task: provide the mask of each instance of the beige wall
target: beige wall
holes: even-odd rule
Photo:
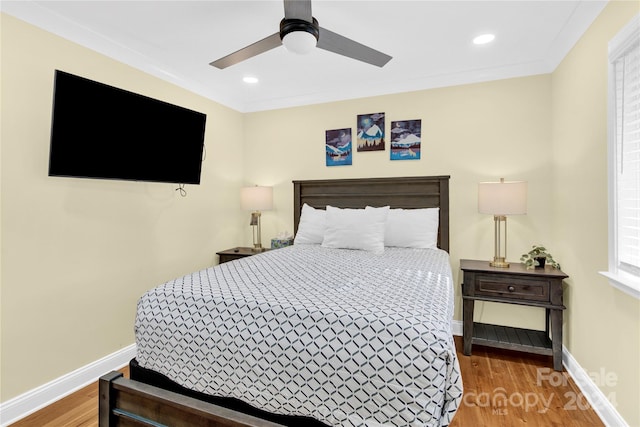
[[[579,42],[552,75],[552,125],[554,172],[553,201],[554,234],[559,256],[565,271],[572,276],[568,281],[566,300],[568,318],[565,328],[565,345],[586,371],[593,373],[604,372],[616,375],[617,379],[609,384],[596,376],[596,382],[605,394],[617,402],[619,411],[631,426],[640,426],[640,301],[629,296],[611,286],[597,271],[606,271],[608,266],[607,193],[607,44],[630,19],[640,12],[640,2],[615,2],[610,3]]]
[[[136,301],[145,290],[180,274],[212,265],[216,251],[238,244],[239,236],[239,188],[242,182],[242,118],[241,114],[50,34],[3,14],[1,24],[1,111],[2,125],[1,192],[2,214],[1,400],[5,401],[121,349],[134,341],[133,328]],[[206,141],[207,156],[203,165],[201,186],[187,186],[188,196],[182,199],[172,184],[57,178],[47,176],[54,69],[56,68],[207,113]]]
[[[381,176],[451,175],[451,262],[459,295],[459,258],[489,259],[493,250],[493,218],[477,213],[477,182],[502,178],[529,181],[528,215],[509,217],[509,259],[515,261],[532,243],[545,243],[571,277],[567,282],[566,346],[588,372],[611,371],[619,375],[616,387],[601,389],[614,394],[619,410],[631,425],[640,425],[637,403],[640,399],[638,364],[640,315],[637,301],[611,288],[595,271],[606,268],[606,43],[638,10],[637,2],[611,2],[554,74],[514,79],[242,115],[4,16],[2,23],[2,259],[2,401],[100,358],[131,343],[135,299],[146,289],[172,276],[211,264],[214,250],[252,241],[243,213],[237,207],[238,187],[242,184],[274,185],[275,210],[263,213],[263,242],[282,230],[292,231],[292,180]],[[187,200],[177,197],[168,185],[46,178],[53,69],[60,68],[208,113],[207,150],[202,186],[190,186]],[[422,159],[418,161],[389,161],[389,152],[354,153],[353,166],[327,168],[324,163],[324,130],[355,126],[356,114],[385,112],[387,120],[423,119]],[[479,303],[476,319],[539,329],[543,324],[542,310]],[[458,295],[455,317],[461,319]],[[20,372],[28,366],[36,371]],[[54,350],[52,357],[40,356]]]

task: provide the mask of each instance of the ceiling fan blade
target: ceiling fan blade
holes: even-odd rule
[[[311,0],[284,0],[284,5],[285,19],[299,19],[304,20],[308,22],[312,22],[312,15]]]
[[[210,63],[214,67],[221,69],[228,67],[277,47],[282,45],[279,32],[274,34],[263,39],[237,51]]]
[[[380,67],[382,67],[392,59],[392,57],[381,52],[321,27],[317,46],[319,48],[351,58]]]

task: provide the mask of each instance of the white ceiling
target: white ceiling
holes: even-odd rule
[[[1,0],[0,7],[2,11],[242,112],[257,111],[514,77],[552,72],[604,7],[607,0],[519,1],[383,1],[376,0],[344,1],[313,0],[313,14],[321,26],[388,54],[394,58],[384,67],[380,68],[319,49],[307,55],[294,55],[282,46],[223,70],[209,66],[210,62],[278,31],[284,13],[282,1],[15,1]],[[473,37],[486,32],[494,33],[497,37],[492,44],[480,46],[472,45]],[[261,80],[257,85],[248,85],[241,80],[245,76],[255,76]]]

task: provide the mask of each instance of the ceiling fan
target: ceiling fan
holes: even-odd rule
[[[316,47],[351,58],[380,67],[384,66],[392,57],[355,41],[320,27],[317,20],[312,16],[311,7],[311,0],[284,0],[285,17],[280,23],[280,31],[237,51],[214,61],[209,64],[221,70],[284,44],[287,49],[296,53],[307,53]]]

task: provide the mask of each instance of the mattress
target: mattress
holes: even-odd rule
[[[324,248],[318,245],[294,245],[226,263],[178,278],[148,291],[138,302],[135,329],[138,363],[143,367],[162,374],[184,387],[211,395],[236,398],[273,413],[309,416],[333,426],[447,426],[454,416],[462,397],[462,383],[451,330],[453,310],[453,285],[448,253],[437,249],[386,248],[381,255],[356,250]]]

